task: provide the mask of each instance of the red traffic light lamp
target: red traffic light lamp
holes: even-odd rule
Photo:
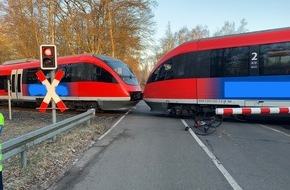
[[[54,45],[41,45],[40,48],[40,59],[41,69],[46,70],[55,70],[57,67],[57,55],[56,46]]]

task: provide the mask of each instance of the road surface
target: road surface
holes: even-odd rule
[[[65,176],[50,188],[57,190],[63,189],[114,190],[158,190],[219,189],[290,189],[290,131],[278,126],[264,124],[233,122],[224,122],[216,132],[208,136],[197,136],[191,131],[184,131],[187,120],[182,120],[178,118],[171,118],[163,114],[153,114],[144,102],[140,102],[137,107],[119,119],[109,132],[96,142]]]

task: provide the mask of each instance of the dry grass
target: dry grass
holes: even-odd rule
[[[10,190],[42,189],[46,189],[55,181],[65,173],[78,159],[83,153],[86,150],[97,140],[100,135],[104,133],[111,124],[116,118],[118,116],[108,116],[98,117],[96,116],[91,126],[81,125],[70,131],[58,136],[55,141],[47,141],[32,148],[27,152],[28,160],[28,168],[20,168],[20,160],[19,156],[7,160],[3,162],[3,174],[4,188]],[[42,121],[38,119],[37,122],[29,121],[23,123],[30,125],[28,130],[32,130],[32,126]],[[13,125],[9,127],[16,128],[15,121]],[[10,131],[15,131],[15,129],[10,129]],[[6,121],[5,128],[8,125]],[[21,133],[27,133],[27,128],[26,131]],[[13,122],[9,123],[12,125]]]

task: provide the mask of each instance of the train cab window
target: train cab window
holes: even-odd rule
[[[103,82],[113,83],[117,83],[117,80],[106,70],[100,67],[96,66],[95,65],[94,73],[95,71],[96,81]]]
[[[162,64],[156,69],[152,75],[150,80],[151,82],[158,81],[166,80],[174,78],[174,72],[172,66],[172,60],[169,60]]]
[[[157,76],[157,80],[165,80],[172,79],[174,76],[174,74],[172,66],[172,60],[170,60],[161,65],[160,69]]]
[[[103,57],[98,57],[100,58],[112,68],[126,84],[131,85],[138,85],[138,81],[136,76],[132,70],[128,67],[128,65],[121,61],[120,60],[108,57],[102,56]]]
[[[290,44],[289,42],[287,43],[281,43],[262,45],[260,47],[260,59],[259,57],[260,63],[260,75],[289,75],[290,73]]]
[[[164,66],[162,65],[158,67],[154,72],[151,77],[151,78],[152,79],[147,82],[152,82],[159,81],[164,79],[163,74],[164,76]]]
[[[160,68],[162,67],[158,67],[151,75],[148,79],[147,82],[148,83],[154,82],[157,81],[158,78],[157,77],[160,71]]]
[[[203,71],[198,70],[197,56],[196,52],[191,52],[189,53],[181,54],[174,57],[166,61],[157,68],[150,77],[147,82],[149,83],[152,82],[166,80],[174,79],[187,78],[197,77],[197,73]]]

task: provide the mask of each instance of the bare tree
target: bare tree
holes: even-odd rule
[[[178,44],[181,44],[191,40],[190,32],[187,27],[185,27],[181,28],[177,33],[176,31],[176,37],[178,41]]]
[[[167,26],[167,28],[166,32],[165,37],[160,39],[160,43],[162,52],[162,54],[165,54],[171,50],[175,47],[176,47],[177,43],[176,45],[176,39],[174,34],[171,30],[170,21]]]
[[[11,52],[16,52],[11,55],[6,57],[23,58],[29,57],[34,58],[39,58],[39,45],[46,43],[53,43],[57,45],[59,55],[77,54],[90,52],[112,56],[121,59],[129,64],[138,74],[141,51],[146,48],[149,41],[152,40],[152,35],[154,31],[154,26],[152,10],[156,5],[156,0],[2,0],[0,3],[0,17],[5,25],[3,32],[0,36],[6,36],[9,41]]]
[[[237,30],[236,33],[244,33],[248,31],[248,29],[246,27],[248,23],[247,23],[246,19],[242,19],[240,22],[240,25]]]
[[[191,30],[191,35],[190,39],[193,40],[201,39],[204,38],[209,37],[209,31],[207,27],[208,26],[197,25],[196,27]]]
[[[241,25],[236,30],[235,23],[236,22],[231,22],[227,21],[225,22],[223,27],[217,31],[215,32],[213,36],[220,36],[234,34],[243,33],[249,31],[246,28],[247,23],[245,19],[242,19],[240,22]]]

